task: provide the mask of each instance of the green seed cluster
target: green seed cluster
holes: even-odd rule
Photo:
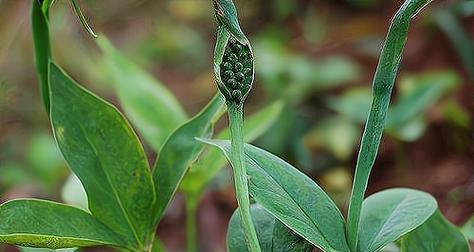
[[[249,47],[242,44],[233,38],[231,36],[225,50],[224,57],[220,66],[220,71],[221,79],[226,90],[223,92],[227,99],[237,103],[241,103],[245,97],[250,91],[253,79],[253,59]]]

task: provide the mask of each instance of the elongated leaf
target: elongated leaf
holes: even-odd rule
[[[154,167],[153,176],[158,197],[155,208],[155,223],[159,221],[170,203],[180,183],[191,164],[196,160],[203,148],[202,144],[195,140],[196,137],[207,137],[212,134],[215,121],[221,116],[224,106],[224,98],[218,94],[213,99],[201,112],[177,129],[168,139],[161,150],[160,155]]]
[[[425,6],[432,0],[406,0],[395,15],[393,19],[382,50],[373,81],[373,99],[361,143],[359,154],[357,160],[351,197],[348,214],[348,222],[347,227],[348,241],[351,249],[356,251],[358,239],[361,209],[370,173],[375,162],[385,124],[386,117],[391,97],[392,90],[394,85],[408,33],[410,22],[413,17]]]
[[[267,252],[308,252],[312,250],[311,244],[296,234],[285,226],[261,206],[257,204],[253,204],[250,209],[253,221],[255,226],[262,251]],[[244,252],[248,251],[247,244],[246,246],[244,231],[242,227],[240,216],[237,209],[232,216],[229,225],[227,236],[227,246],[229,252]]]
[[[70,0],[74,9],[75,12],[84,29],[92,36],[95,38],[98,36],[96,34],[88,22],[83,14],[78,2],[78,0]]]
[[[47,11],[43,13],[42,6],[39,1],[33,0],[32,5],[31,16],[33,39],[35,51],[35,62],[40,85],[41,92],[44,106],[48,114],[49,113],[50,107],[49,95],[48,78],[48,65],[51,58],[51,49],[49,33],[49,28],[47,15]]]
[[[22,199],[8,202],[0,206],[0,243],[5,243],[18,245],[22,246],[48,248],[54,249],[80,247],[86,247],[102,245],[108,245],[118,247],[127,247],[127,244],[122,240],[113,231],[89,214],[81,210],[69,206],[47,201],[31,199],[26,200]]]
[[[465,236],[461,233],[459,229],[452,224],[448,222],[438,210],[422,225],[413,231],[406,235],[401,240],[401,252],[410,252],[414,251],[419,252],[470,252],[469,244]]]
[[[203,153],[199,159],[193,165],[183,181],[181,189],[186,192],[195,193],[201,191],[216,175],[226,164],[227,161],[218,149],[212,148]],[[251,142],[260,136],[272,126],[280,114],[283,107],[283,102],[278,101],[253,114],[246,119],[244,126],[244,142]],[[217,138],[221,138],[223,139],[230,138],[230,133],[228,127],[217,134]]]
[[[162,84],[145,71],[124,57],[121,53],[117,51],[103,34],[97,40],[98,44],[104,53],[104,57],[107,64],[107,69],[110,76],[114,81],[116,91],[126,114],[144,137],[145,141],[150,144],[153,149],[158,152],[169,135],[179,126],[186,121],[187,117],[182,107],[170,91]]]
[[[438,26],[445,34],[451,42],[458,55],[461,59],[463,63],[465,68],[469,73],[472,79],[474,79],[474,44],[468,32],[465,31],[463,27],[460,23],[456,18],[452,10],[441,8],[432,15],[435,22]],[[458,7],[462,8],[461,6]]]
[[[316,183],[286,162],[270,153],[251,145],[247,144],[245,148],[247,171],[249,178],[249,190],[254,199],[285,225],[316,246],[326,251],[350,251],[346,242],[344,218],[334,203],[320,187]],[[224,152],[227,158],[230,154],[230,142],[226,140],[200,140],[206,143],[218,147]]]
[[[116,108],[78,85],[57,66],[51,62],[50,67],[51,109],[51,120],[55,137],[61,151],[68,164],[81,181],[87,193],[91,213],[121,236],[124,241],[137,249],[141,249],[149,237],[148,233],[152,227],[152,209],[155,199],[155,192],[148,163],[143,148],[126,120]]]
[[[359,243],[359,247],[357,251],[365,251],[369,252],[378,251],[390,243],[395,241],[403,235],[411,231],[422,224],[433,214],[437,207],[436,200],[430,195],[424,192],[405,188],[397,188],[383,191],[370,196],[364,200],[361,217]]]
[[[438,71],[436,72],[429,72],[419,75],[411,76],[404,78],[404,82],[413,82],[417,84],[407,94],[402,96],[389,111],[386,123],[386,128],[390,131],[402,126],[424,112],[450,90],[460,84],[460,76],[454,72],[450,71]]]

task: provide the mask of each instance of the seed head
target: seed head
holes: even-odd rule
[[[242,44],[233,37],[231,36],[228,41],[220,67],[220,74],[223,86],[219,87],[229,103],[229,101],[239,104],[243,102],[243,101],[250,91],[253,80],[253,60],[252,53],[248,45]]]

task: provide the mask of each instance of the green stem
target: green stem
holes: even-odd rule
[[[187,194],[186,197],[186,238],[187,252],[197,252],[198,250],[197,227],[197,210],[199,199],[199,197],[194,194]]]
[[[352,251],[357,251],[360,217],[364,197],[367,186],[370,173],[375,161],[385,124],[386,116],[390,101],[392,91],[407,37],[408,30],[411,18],[426,5],[431,1],[429,0],[406,0],[394,17],[385,42],[382,51],[373,82],[373,100],[365,128],[357,161],[354,181],[348,215],[347,233],[349,245]]]
[[[32,0],[32,5],[31,16],[33,39],[35,51],[35,62],[40,85],[40,88],[43,100],[44,106],[48,114],[49,114],[50,103],[49,99],[48,70],[49,62],[51,58],[51,47],[50,40],[48,19],[47,15],[43,12],[41,4],[36,0]]]
[[[248,183],[244,160],[244,144],[242,128],[243,130],[243,104],[239,105],[229,101],[228,106],[229,120],[231,135],[231,161],[233,169],[235,188],[236,196],[242,221],[242,225],[244,229],[248,248],[250,252],[259,252],[261,251],[254,225],[251,218],[250,209],[250,202],[248,188]]]

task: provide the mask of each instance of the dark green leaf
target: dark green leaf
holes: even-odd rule
[[[379,192],[365,199],[362,208],[358,251],[364,251],[371,252],[378,251],[390,243],[395,241],[403,235],[411,231],[426,221],[433,213],[437,207],[436,200],[430,195],[424,192],[411,189],[401,188],[397,188]]]
[[[414,252],[412,251],[421,252],[470,252],[469,244],[465,236],[461,233],[457,227],[447,221],[438,210],[422,225],[415,230],[404,236],[401,240],[401,252]]]
[[[286,162],[270,153],[256,147],[247,144],[245,148],[247,171],[249,178],[249,190],[254,199],[284,224],[317,247],[327,251],[350,251],[346,242],[345,229],[345,224],[342,215],[334,203],[320,187],[316,183]],[[219,147],[225,154],[227,158],[230,154],[230,142],[222,140],[202,140],[202,142]]]
[[[221,116],[224,106],[224,98],[220,95],[216,95],[210,103],[197,115],[181,126],[168,138],[160,152],[159,158],[155,164],[153,174],[157,194],[158,196],[155,209],[155,218],[156,222],[160,220],[174,195],[185,174],[190,166],[197,158],[203,148],[202,144],[195,140],[196,137],[208,137],[212,134],[215,121]]]
[[[257,204],[253,204],[250,209],[252,217],[257,233],[261,248],[263,252],[308,252],[312,250],[311,244],[306,241],[285,226],[279,221],[275,219],[272,215],[261,206]],[[246,246],[244,231],[242,227],[240,216],[237,209],[234,213],[229,223],[227,238],[227,246],[229,252],[244,252],[248,251],[247,244]]]
[[[149,239],[149,232],[152,228],[152,208],[155,201],[155,193],[147,158],[137,137],[124,117],[115,107],[81,87],[63,72],[59,67],[52,63],[50,67],[51,111],[51,120],[56,140],[62,153],[69,165],[81,181],[88,195],[89,205],[92,214],[122,237],[126,243],[140,250]]]
[[[127,244],[121,239],[110,229],[103,224],[94,217],[83,211],[69,206],[47,201],[30,199],[32,200],[16,200],[8,202],[0,206],[0,243],[5,243],[31,247],[38,247],[56,249],[62,248],[85,247],[104,245],[120,247],[127,247]]]
[[[132,122],[143,135],[145,140],[158,152],[169,135],[179,126],[186,121],[187,116],[180,104],[169,90],[163,85],[138,66],[132,63],[113,47],[113,46],[103,35],[96,41],[104,53],[104,57],[107,64],[107,69],[110,76],[114,81],[116,91],[126,113]]]

